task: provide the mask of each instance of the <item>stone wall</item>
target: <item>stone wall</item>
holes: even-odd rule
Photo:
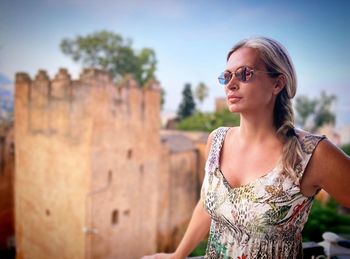
[[[189,150],[185,152],[173,153],[170,159],[170,164],[171,168],[170,172],[171,176],[170,183],[170,203],[169,210],[170,222],[169,226],[171,229],[170,235],[172,239],[170,244],[174,245],[173,249],[175,249],[180,242],[186,230],[195,206],[198,201],[197,184],[197,173],[196,154],[195,150]]]
[[[227,108],[227,102],[225,97],[219,97],[215,99],[215,111],[218,112],[224,110],[228,109]]]
[[[157,225],[157,181],[160,170],[159,108],[160,98],[159,87],[155,81],[140,89],[134,80],[128,78],[118,87],[114,85],[106,74],[101,71],[90,69],[84,70],[78,80],[72,81],[66,70],[61,69],[53,80],[49,79],[44,71],[40,71],[33,81],[23,73],[16,74],[15,115],[16,169],[15,194],[17,258],[137,258],[144,254],[155,252],[157,243],[156,229]]]
[[[180,242],[186,230],[192,215],[193,210],[198,201],[203,174],[200,170],[204,169],[204,164],[202,159],[204,155],[205,145],[201,138],[207,138],[207,134],[203,133],[189,133],[177,131],[168,131],[161,131],[161,137],[163,145],[162,162],[162,170],[159,182],[159,192],[158,231],[158,251],[163,251],[170,252],[174,251]]]
[[[6,249],[13,245],[14,227],[14,212],[13,191],[14,169],[14,133],[12,125],[7,125],[1,129],[0,134],[0,249]]]

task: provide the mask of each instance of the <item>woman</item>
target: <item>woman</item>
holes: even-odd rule
[[[208,155],[201,195],[183,239],[173,254],[158,254],[143,258],[185,258],[207,234],[210,229],[206,258],[301,258],[301,232],[306,221],[315,195],[321,188],[325,190],[344,206],[350,207],[350,159],[323,136],[313,135],[304,131],[295,129],[291,100],[296,92],[296,76],[292,62],[287,52],[281,44],[269,38],[261,37],[241,41],[228,53],[226,70],[219,76],[219,82],[224,85],[229,110],[240,114],[240,126],[232,128],[221,127],[212,132],[208,139],[207,147]]]

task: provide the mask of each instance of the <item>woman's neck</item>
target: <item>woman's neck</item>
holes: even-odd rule
[[[276,138],[276,130],[273,121],[273,110],[270,114],[265,112],[250,114],[245,113],[240,115],[240,121],[239,134],[241,140],[247,143],[253,143],[264,142],[268,139],[272,138]]]

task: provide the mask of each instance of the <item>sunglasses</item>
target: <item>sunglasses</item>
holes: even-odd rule
[[[262,72],[270,74],[276,74],[276,73],[258,70],[255,70],[252,68],[244,66],[241,67],[237,68],[234,72],[228,71],[230,70],[224,70],[226,71],[222,72],[218,78],[219,83],[222,85],[227,85],[231,80],[233,76],[235,76],[239,82],[247,82],[252,79],[253,76],[255,72]]]

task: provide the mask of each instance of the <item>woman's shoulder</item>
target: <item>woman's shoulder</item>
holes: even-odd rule
[[[210,132],[208,139],[210,139],[215,138],[213,137],[219,133],[226,132],[231,131],[229,132],[235,131],[239,128],[237,127],[232,127],[223,126],[216,128]]]
[[[313,133],[310,132],[302,129],[295,129],[295,132],[300,144],[303,151],[307,153],[311,153],[319,146],[318,144],[322,141],[320,140],[326,139],[326,136]]]
[[[306,153],[309,154],[313,153],[313,160],[321,161],[325,159],[328,160],[332,157],[337,156],[341,156],[345,157],[346,155],[334,144],[325,136],[327,135],[322,135],[313,133],[300,129],[295,129],[295,132],[298,138],[301,145],[302,150]]]
[[[323,189],[338,200],[344,206],[350,207],[350,195],[348,185],[350,178],[349,170],[350,166],[350,157],[348,156],[340,149],[328,139],[323,136],[312,134],[308,134],[311,136],[315,136],[319,139],[311,155],[310,162],[306,168],[308,177],[313,183],[313,185]]]
[[[315,133],[312,133],[303,129],[297,128],[294,129],[294,130],[297,136],[300,140],[302,140],[306,138],[315,137],[313,138],[318,137],[325,138],[325,136],[324,135],[320,135]]]
[[[224,134],[225,135],[226,133],[229,134],[233,133],[237,131],[238,127],[229,127],[223,126],[215,129],[209,134],[207,142],[207,146],[211,146],[211,142],[212,143],[214,138],[217,136]]]

